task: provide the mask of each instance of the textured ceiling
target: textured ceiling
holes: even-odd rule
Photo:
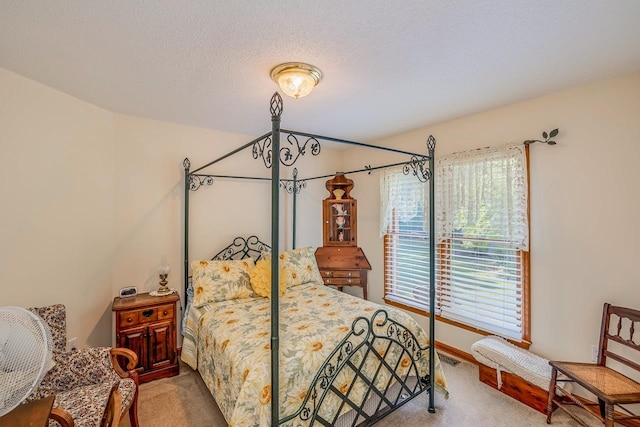
[[[365,142],[449,119],[526,99],[575,85],[640,70],[640,0],[504,0],[318,1],[286,0],[273,1],[166,0],[0,0],[0,66],[114,112],[252,135],[262,134],[270,129],[269,98],[277,88],[268,75],[271,68],[281,62],[296,61],[312,63],[321,69],[325,78],[310,96],[297,100],[285,98],[282,127]]]

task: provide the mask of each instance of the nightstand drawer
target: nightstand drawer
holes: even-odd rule
[[[146,308],[142,308],[134,310],[124,311],[119,313],[121,327],[133,326],[159,320],[173,319],[174,315],[174,305],[170,304],[154,307]]]
[[[174,305],[166,305],[162,306],[157,307],[157,316],[158,320],[173,319],[174,315]]]
[[[359,279],[361,275],[360,270],[321,270],[321,274],[323,278],[348,278]]]
[[[359,276],[351,278],[347,277],[336,277],[324,278],[325,285],[348,286],[361,286],[361,281]]]
[[[137,310],[135,311],[128,311],[119,313],[120,324],[123,327],[137,325],[138,323],[138,312]]]

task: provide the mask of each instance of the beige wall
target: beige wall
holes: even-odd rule
[[[63,301],[69,309],[69,336],[79,336],[80,344],[101,345],[112,342],[110,303],[122,285],[136,285],[141,292],[157,288],[157,265],[167,262],[172,268],[168,284],[182,290],[183,157],[189,157],[195,168],[254,137],[116,115],[1,69],[0,88],[4,98],[0,106],[0,167],[2,191],[0,281],[3,290],[0,305],[34,306]],[[437,154],[534,138],[544,130],[560,127],[557,147],[535,144],[531,149],[532,267],[532,349],[547,357],[589,360],[591,344],[595,341],[603,301],[639,307],[637,259],[640,234],[635,218],[639,205],[634,168],[640,151],[640,73],[558,93],[381,140],[375,143],[424,153],[427,135],[432,134],[438,139]],[[240,234],[269,235],[269,184],[242,184],[222,180],[191,194],[191,259],[208,257],[220,243]],[[359,243],[371,263],[370,290],[373,300],[382,300],[382,240],[378,237],[379,206],[378,173],[354,175],[354,195],[358,200]],[[302,177],[390,162],[393,156],[368,150],[340,152],[324,149],[320,158],[304,158],[296,164]],[[317,180],[300,193],[298,204],[298,245],[321,245],[321,200],[326,197],[323,180]],[[438,323],[436,339],[467,351],[477,335]],[[246,174],[248,169],[268,177],[269,173],[247,154],[220,163],[217,173]],[[281,193],[284,224],[291,222],[291,197]],[[282,231],[282,248],[291,248],[291,231]],[[271,125],[266,117],[265,132]]]
[[[114,220],[113,205],[113,114],[109,112],[4,70],[0,69],[0,192],[2,199],[0,218],[0,305],[41,306],[57,303],[66,304],[68,319],[68,337],[78,337],[80,345],[108,345],[111,332],[111,286]]]
[[[550,358],[591,361],[591,345],[596,344],[603,302],[640,307],[640,271],[637,266],[640,255],[640,237],[637,162],[640,157],[640,72],[619,78],[573,89],[421,129],[380,141],[376,144],[426,153],[425,139],[432,133],[437,139],[436,157],[443,154],[481,147],[539,138],[542,131],[560,128],[556,146],[531,145],[531,210],[532,350]],[[382,268],[383,242],[378,236],[378,177],[358,180],[360,241],[374,267],[371,276],[371,296],[378,301],[382,300]],[[479,336],[439,322],[436,331],[437,340],[466,351]],[[359,158],[358,153],[350,153],[344,160]],[[423,325],[428,325],[425,318],[417,316]]]

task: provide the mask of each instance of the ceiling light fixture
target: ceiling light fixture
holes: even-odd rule
[[[271,70],[271,77],[279,86],[284,93],[289,96],[297,99],[308,95],[320,81],[322,78],[322,73],[317,67],[305,63],[295,62],[289,62],[278,65]]]

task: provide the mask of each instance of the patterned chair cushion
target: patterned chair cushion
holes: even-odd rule
[[[55,365],[45,376],[40,384],[29,398],[38,399],[79,387],[105,383],[112,384],[121,379],[113,368],[110,357],[110,347],[95,347],[54,354]]]
[[[74,421],[76,427],[96,427],[100,426],[101,419],[106,407],[112,383],[102,383],[77,387],[68,391],[57,394],[54,403],[54,407],[60,408],[64,409],[70,413]],[[121,418],[124,414],[124,409],[128,407],[134,396],[136,387],[134,381],[130,379],[121,379],[118,389],[122,397]],[[49,420],[49,427],[58,427],[59,423],[54,420]]]
[[[42,318],[48,324],[52,336],[54,348],[54,352],[66,352],[66,307],[62,304],[56,304],[45,307],[37,307],[29,308],[28,310]]]

